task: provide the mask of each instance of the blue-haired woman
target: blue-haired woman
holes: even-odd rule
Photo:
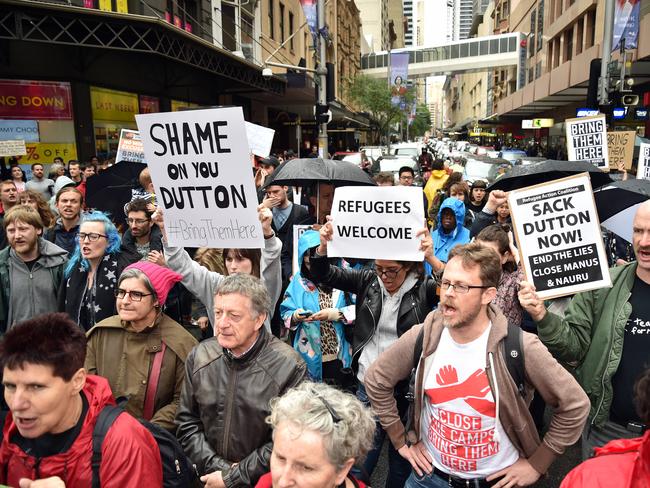
[[[59,308],[68,314],[82,328],[87,331],[100,321],[116,314],[114,294],[118,277],[126,266],[134,260],[120,252],[121,241],[118,231],[104,212],[95,211],[83,214],[79,230],[77,244],[64,272],[64,279],[59,296]]]

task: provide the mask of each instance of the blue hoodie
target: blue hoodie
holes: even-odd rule
[[[457,245],[462,244],[467,244],[470,240],[470,231],[463,226],[465,217],[465,206],[463,202],[455,198],[451,197],[444,200],[438,212],[437,219],[437,226],[435,230],[431,232],[433,243],[435,257],[446,264],[450,250]],[[456,219],[456,228],[449,233],[445,233],[441,223],[441,215],[443,210],[449,208],[454,212]]]
[[[305,277],[298,271],[292,278],[288,286],[280,307],[281,316],[287,328],[291,328],[291,317],[296,310],[304,310],[314,313],[321,310],[319,302],[319,291],[315,284]],[[313,381],[322,381],[322,359],[320,325],[319,321],[312,322],[299,322],[295,328],[294,348],[303,358],[307,365],[309,378]],[[345,337],[344,326],[354,320],[355,307],[353,297],[347,304],[344,292],[334,289],[332,298],[333,306],[343,312],[344,320],[332,322],[337,335],[339,344],[338,357],[345,369],[351,367],[351,346]],[[303,233],[298,242],[298,255],[299,271],[302,267],[303,257],[308,250],[320,245],[320,236],[318,232],[310,230]]]

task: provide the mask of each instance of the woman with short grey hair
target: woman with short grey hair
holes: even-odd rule
[[[295,487],[305,488],[366,487],[363,483],[355,479],[349,472],[353,465],[362,459],[372,447],[375,428],[375,421],[371,410],[362,404],[356,397],[323,383],[304,382],[271,402],[271,414],[266,421],[273,427],[273,449],[270,462],[271,472],[261,477],[255,488],[280,488]]]

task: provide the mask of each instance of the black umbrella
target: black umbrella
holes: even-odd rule
[[[612,182],[611,178],[605,173],[592,164],[584,161],[568,161],[546,160],[527,165],[517,165],[507,172],[488,187],[488,191],[495,190],[499,190],[508,191],[530,186],[586,172],[589,174],[591,180],[592,188],[598,188]]]
[[[125,221],[124,210],[124,205],[130,201],[132,196],[131,190],[139,185],[138,180],[140,173],[148,165],[141,163],[123,161],[113,165],[107,169],[88,179],[86,185],[86,203],[87,207],[103,211],[110,214],[116,223],[122,223]]]
[[[345,161],[337,161],[319,158],[304,158],[289,160],[280,165],[269,177],[264,186],[277,185],[309,186],[315,183],[330,183],[336,186],[375,186],[376,184],[372,178],[355,164]]]
[[[650,180],[636,179],[632,179],[624,181],[618,181],[603,187],[594,193],[595,200],[601,225],[611,231],[628,241],[632,243],[632,225],[638,206],[650,198]]]

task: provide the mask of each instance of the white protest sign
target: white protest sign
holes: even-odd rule
[[[586,173],[512,191],[508,194],[511,214],[521,256],[521,262],[528,281],[534,284],[540,298],[544,299],[562,296],[593,289],[612,286],[590,180]]]
[[[608,138],[607,140],[606,120],[604,114],[599,116],[568,119],[565,121],[567,144],[568,160],[573,161],[588,161],[597,167],[605,171],[609,171]]]
[[[639,154],[637,166],[637,179],[650,179],[650,144],[646,143],[641,143],[639,149]]]
[[[199,110],[135,115],[144,146],[145,155],[156,191],[157,200],[164,209],[164,219],[169,242],[172,246],[233,248],[263,248],[262,228],[257,216],[258,200],[250,167],[244,119],[241,107],[230,107]]]
[[[22,156],[27,154],[25,140],[8,140],[4,141],[0,141],[0,157]]]
[[[416,232],[424,227],[424,211],[422,203],[422,189],[417,187],[394,186],[396,187],[339,187],[335,191],[331,215],[333,220],[334,234],[333,240],[328,244],[328,257],[339,257],[416,261],[423,261],[425,255],[419,249],[421,240],[416,237]]]
[[[270,153],[273,141],[275,131],[271,129],[248,122],[246,122],[246,130],[250,151],[253,154],[264,158],[268,157]]]
[[[304,232],[312,228],[312,225],[304,225],[301,224],[297,225],[293,225],[293,245],[292,268],[292,275],[299,271],[298,260],[298,241]]]
[[[145,163],[144,149],[141,137],[138,131],[126,129],[122,129],[120,135],[115,161],[117,163],[124,161]]]

